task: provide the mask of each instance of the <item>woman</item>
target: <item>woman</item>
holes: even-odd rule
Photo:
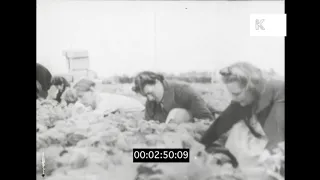
[[[61,101],[61,97],[63,93],[68,89],[66,88],[70,88],[70,84],[68,82],[64,77],[60,76],[54,76],[51,81],[51,83],[58,91],[58,92],[55,97],[54,99],[60,103]]]
[[[193,118],[215,120],[215,111],[213,107],[209,106],[195,90],[191,86],[187,84],[170,81],[165,80],[163,76],[159,74],[149,71],[145,71],[140,73],[135,77],[134,82],[134,86],[132,89],[133,91],[142,95],[147,98],[145,116],[145,120],[156,120],[163,123],[167,123],[172,120],[178,122],[184,122],[193,121]]]
[[[76,90],[72,88],[68,88],[68,90],[67,88],[63,94],[62,93],[61,100],[65,102],[66,102],[67,105],[72,104],[76,104],[74,103],[78,102],[78,99],[77,95]]]
[[[51,81],[52,75],[48,69],[42,65],[38,63],[36,63],[36,99],[46,99],[48,95],[48,91],[51,85]]]
[[[117,111],[124,112],[128,112],[133,113],[138,112],[142,112],[144,109],[143,105],[137,100],[121,95],[114,94],[108,93],[98,93],[95,89],[95,85],[96,85],[94,81],[87,79],[82,79],[76,83],[73,87],[76,93],[78,101],[86,107],[91,109],[95,112],[106,116],[111,113],[113,113]]]
[[[237,159],[240,167],[243,166],[257,164],[259,156],[266,150],[270,151],[278,145],[279,143],[284,141],[284,108],[285,104],[284,81],[272,79],[268,79],[264,77],[262,71],[258,68],[248,63],[243,62],[239,62],[223,69],[220,72],[223,81],[232,96],[232,102],[209,128],[200,141],[208,147],[223,134],[230,130],[230,133],[227,141],[226,146]]]

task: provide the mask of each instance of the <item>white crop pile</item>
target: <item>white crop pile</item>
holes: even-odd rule
[[[101,117],[89,112],[74,113],[71,106],[59,105],[52,101],[41,103],[37,100],[37,179],[41,179],[42,167],[41,158],[44,151],[45,158],[45,168],[46,180],[104,180],[108,179],[113,180],[221,180],[219,179],[228,180],[244,179],[242,173],[237,169],[232,168],[231,164],[227,163],[218,163],[218,161],[224,161],[225,157],[220,154],[211,155],[204,151],[204,147],[196,141],[208,127],[210,123],[203,121],[178,125],[174,124],[160,124],[155,121],[146,121],[142,119],[142,114],[113,114],[107,117]],[[190,163],[132,163],[132,148],[190,148]],[[283,157],[283,150],[274,156],[276,160],[269,159],[267,165],[271,172],[278,172],[280,167],[276,167],[274,163]]]

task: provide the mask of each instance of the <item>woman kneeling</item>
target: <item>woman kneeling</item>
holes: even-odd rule
[[[187,122],[192,122],[195,118],[199,119],[203,119],[214,120],[216,111],[213,107],[206,103],[202,97],[188,84],[165,80],[163,76],[153,72],[145,71],[140,73],[135,77],[134,82],[134,86],[132,89],[133,91],[142,95],[147,98],[145,116],[145,120],[156,120],[163,123],[167,123],[172,120],[178,123]]]

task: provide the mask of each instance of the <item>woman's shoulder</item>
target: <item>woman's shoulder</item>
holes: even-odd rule
[[[190,84],[187,83],[183,81],[175,80],[166,80],[167,83],[169,87],[175,88],[184,87],[190,87]]]
[[[168,82],[167,89],[174,91],[175,93],[182,94],[180,93],[184,94],[186,93],[188,94],[197,92],[196,91],[194,87],[193,87],[189,84],[185,82],[181,81],[166,81]]]
[[[285,92],[285,84],[284,80],[278,79],[271,79],[267,82],[266,87],[266,93],[270,95],[274,101],[283,100],[284,100]]]
[[[285,88],[285,84],[284,80],[278,79],[271,79],[267,82],[267,86],[274,91],[278,92],[279,91],[284,92]]]
[[[269,78],[268,84],[274,87],[284,87],[285,81],[283,79],[275,78],[271,78],[270,80]]]

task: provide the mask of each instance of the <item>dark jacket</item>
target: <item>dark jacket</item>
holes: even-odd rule
[[[55,100],[59,103],[61,103],[61,99],[62,95],[66,89],[66,87],[64,87],[62,91],[59,90],[56,96]]]
[[[171,81],[163,80],[164,92],[163,99],[162,103],[157,103],[153,101],[146,101],[145,120],[157,120],[161,122],[165,122],[169,112],[175,108],[183,108],[187,110],[191,113],[194,118],[201,119],[207,119],[214,120],[215,111],[213,107],[212,107],[204,101],[200,94],[196,93],[194,89],[188,84]]]
[[[241,120],[247,120],[251,118],[253,114],[256,115],[259,122],[262,126],[267,137],[269,141],[266,149],[271,149],[275,147],[279,142],[284,141],[284,121],[285,91],[285,86],[283,81],[277,80],[270,80],[267,84],[265,90],[262,94],[257,102],[256,106],[251,105],[246,107],[241,107],[239,103],[233,102],[226,108],[212,125],[211,125],[202,138],[201,141],[204,145],[209,146],[215,141],[223,134],[231,129],[234,124]],[[255,136],[256,134],[247,121],[245,121],[248,126]]]
[[[38,95],[43,98],[46,98],[48,94],[48,91],[51,85],[51,81],[52,75],[47,68],[42,65],[38,63],[36,63],[36,79],[41,85],[41,89],[36,88],[37,90],[37,97],[38,99]]]

